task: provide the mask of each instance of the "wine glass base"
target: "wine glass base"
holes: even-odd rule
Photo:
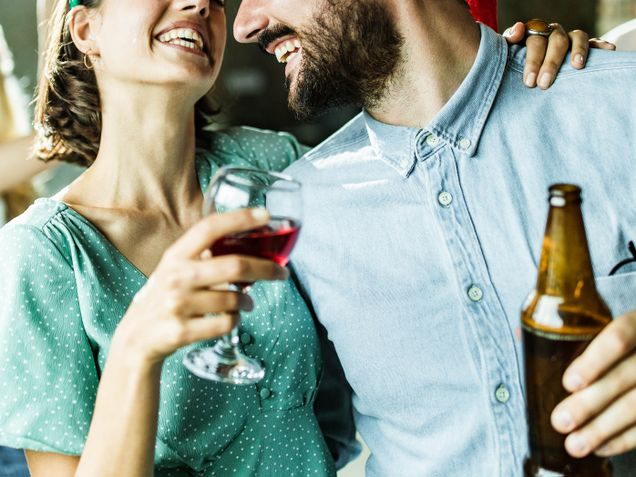
[[[188,370],[200,378],[238,385],[246,385],[255,384],[262,380],[265,373],[263,368],[258,361],[241,354],[230,349],[219,352],[216,348],[195,349],[186,354],[182,362]]]

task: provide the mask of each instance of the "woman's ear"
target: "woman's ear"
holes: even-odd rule
[[[95,35],[98,24],[98,17],[94,11],[84,6],[77,6],[71,11],[71,15],[69,21],[69,31],[76,47],[83,53],[93,58],[99,56],[99,50]]]

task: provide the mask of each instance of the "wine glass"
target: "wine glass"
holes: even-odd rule
[[[213,256],[232,254],[252,256],[269,259],[283,266],[287,264],[289,256],[297,240],[301,225],[302,201],[301,184],[287,175],[251,168],[223,167],[217,172],[205,194],[203,214],[222,213],[245,208],[265,207],[271,216],[268,224],[260,228],[223,237],[214,242],[210,249]],[[260,362],[245,355],[240,347],[237,327],[230,334],[219,339],[213,347],[191,350],[183,359],[184,365],[194,374],[201,378],[241,385],[258,383],[264,377],[264,369]],[[247,292],[253,283],[231,283],[230,288],[238,292]]]

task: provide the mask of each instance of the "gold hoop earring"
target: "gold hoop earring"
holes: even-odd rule
[[[84,54],[83,61],[84,65],[88,70],[92,70],[94,67],[90,58],[88,54]],[[90,65],[89,63],[90,61]]]

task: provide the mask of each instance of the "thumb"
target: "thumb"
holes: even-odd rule
[[[505,30],[503,34],[504,38],[506,39],[508,43],[513,44],[519,43],[523,40],[525,36],[525,32],[526,28],[524,23],[518,22],[512,26]]]

